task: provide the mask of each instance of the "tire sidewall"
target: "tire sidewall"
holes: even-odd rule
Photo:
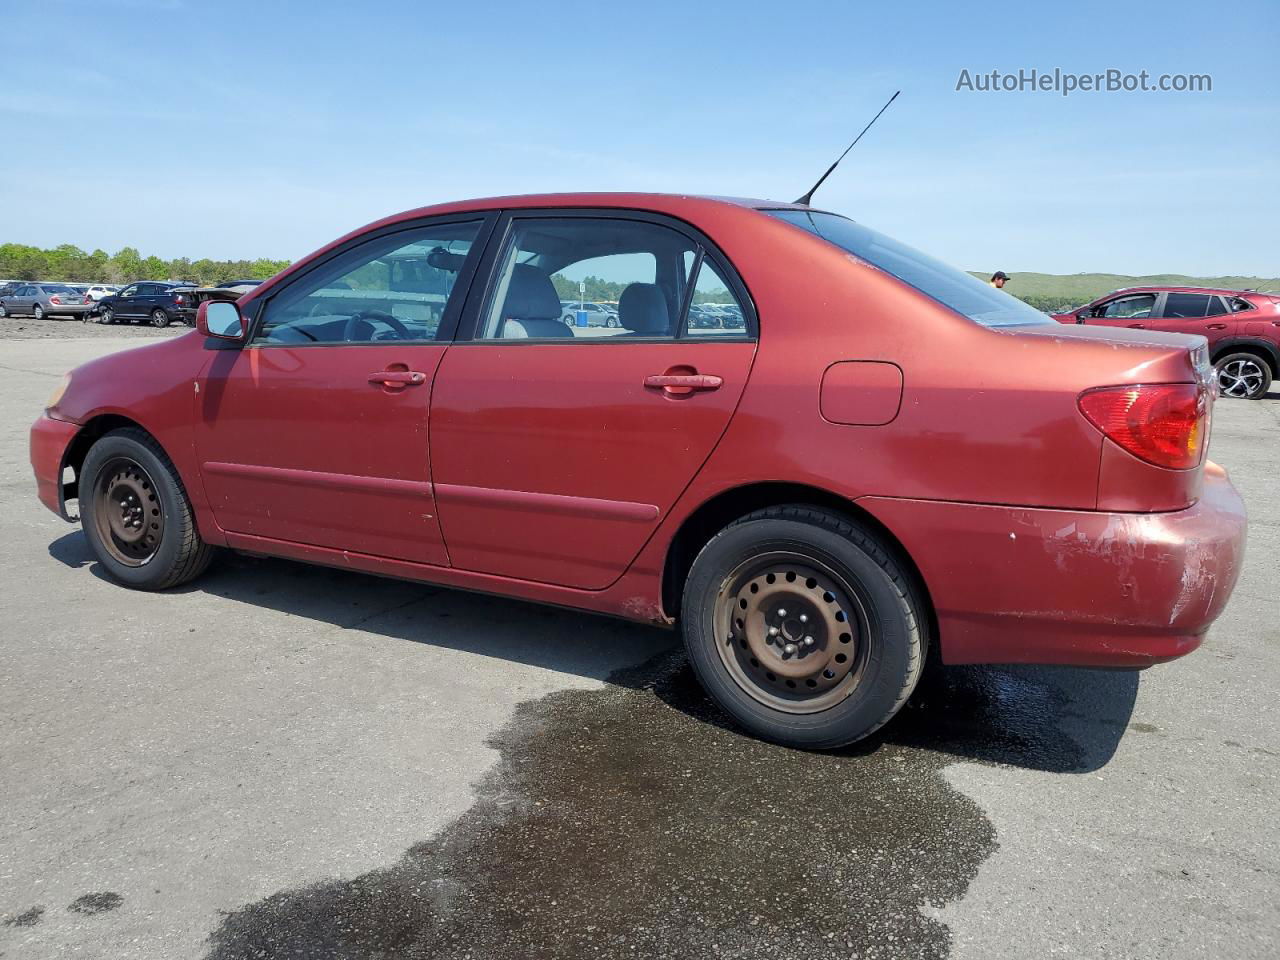
[[[837,747],[861,738],[883,724],[900,707],[904,688],[912,681],[913,657],[923,658],[922,639],[902,595],[877,561],[851,540],[835,532],[811,524],[780,518],[763,518],[732,526],[713,538],[695,560],[686,585],[682,615],[686,645],[696,671],[712,698],[751,732],[766,739],[814,749]],[[788,714],[763,704],[742,689],[725,668],[715,647],[714,617],[719,590],[728,574],[750,557],[780,549],[808,553],[841,576],[862,602],[872,636],[862,679],[853,693],[839,704],[813,714]]]
[[[179,554],[183,537],[180,526],[187,511],[185,494],[176,481],[171,467],[160,459],[149,447],[127,436],[108,434],[93,445],[85,459],[82,472],[80,509],[83,529],[95,556],[113,578],[129,586],[143,588],[154,588],[164,583],[180,559]],[[160,498],[165,522],[160,547],[147,563],[139,567],[130,567],[114,559],[101,541],[94,518],[95,496],[102,469],[111,459],[121,455],[137,461],[148,473]]]

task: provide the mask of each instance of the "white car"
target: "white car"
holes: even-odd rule
[[[105,296],[119,292],[120,288],[119,286],[103,284],[96,284],[88,286],[87,295],[95,302],[99,301]]]

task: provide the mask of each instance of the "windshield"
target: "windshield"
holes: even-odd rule
[[[988,327],[998,327],[1052,323],[1051,318],[1021,301],[960,270],[948,265],[878,232],[836,214],[799,210],[765,210],[768,214],[809,231],[906,283],[969,319]]]

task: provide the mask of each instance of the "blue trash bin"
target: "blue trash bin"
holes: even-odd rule
[[[588,326],[588,312],[584,310],[578,310],[576,313],[576,326],[584,328]]]

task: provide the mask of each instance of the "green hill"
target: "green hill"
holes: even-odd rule
[[[1266,278],[1237,276],[1197,277],[1172,274],[1139,276],[1093,273],[1062,275],[1039,273],[1013,273],[1003,290],[1018,297],[1036,308],[1050,312],[1063,311],[1088,302],[1099,296],[1123,287],[1150,285],[1205,286],[1244,290],[1256,289],[1280,292],[1280,278]],[[971,271],[974,276],[986,280],[991,274]]]

